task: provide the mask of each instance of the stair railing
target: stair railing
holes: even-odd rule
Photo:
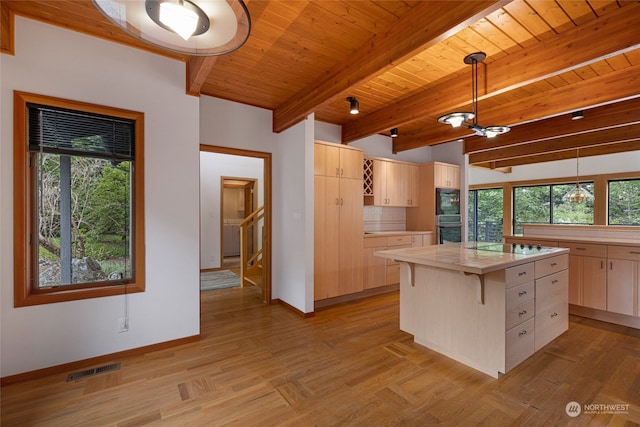
[[[241,286],[255,283],[250,280],[249,276],[259,270],[262,270],[263,243],[264,236],[261,235],[264,233],[264,205],[262,205],[239,223],[240,233],[240,266]],[[261,284],[265,282],[261,281]]]

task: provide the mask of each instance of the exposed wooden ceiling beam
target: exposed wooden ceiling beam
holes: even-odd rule
[[[510,1],[504,0],[483,0],[470,2],[430,1],[421,2],[410,12],[384,32],[380,33],[354,51],[347,59],[339,63],[326,73],[324,79],[305,88],[291,97],[281,106],[273,112],[273,132],[280,132],[299,122],[322,105],[365,81],[383,73],[398,63],[402,62],[418,52],[436,44],[468,25],[497,10]]]
[[[640,139],[640,123],[636,124],[593,132],[549,139],[535,142],[504,147],[492,150],[469,154],[469,164],[490,162],[495,161],[562,151],[579,148],[593,146],[610,143],[631,141],[636,139]]]
[[[186,65],[187,69],[187,85],[186,92],[190,95],[198,96],[203,85],[207,77],[213,68],[217,59],[217,56],[213,56],[205,57],[200,56],[189,58]]]
[[[14,19],[13,14],[7,2],[0,2],[0,52],[7,54],[14,54]]]
[[[487,123],[514,124],[544,119],[573,111],[627,99],[634,99],[640,97],[638,89],[640,85],[640,65],[630,67],[615,71],[570,85],[564,86],[494,107],[482,111],[483,122]],[[404,134],[393,140],[394,151],[398,152],[423,146],[447,142],[463,137],[474,135],[467,129],[454,129],[443,125],[439,127],[432,127],[406,135],[406,140]],[[498,136],[496,142],[502,137]]]
[[[533,47],[506,56],[478,68],[481,73],[486,70],[486,75],[479,77],[479,82],[487,82],[478,99],[485,99],[499,94],[630,50],[640,45],[640,4],[632,4],[593,22],[556,36]],[[436,117],[470,103],[470,80],[455,78],[389,105],[368,115],[343,125],[342,136],[343,142],[349,142],[430,116]],[[482,120],[487,116],[480,109]],[[609,34],[617,34],[610,38]]]
[[[466,154],[475,152],[493,150],[503,147],[535,142],[558,137],[581,134],[611,128],[640,123],[640,97],[613,104],[606,105],[584,111],[584,119],[576,120],[570,120],[569,115],[562,115],[546,119],[544,123],[532,122],[513,127],[510,132],[490,141],[481,137],[465,138],[464,150]]]
[[[509,159],[488,162],[474,163],[473,166],[499,170],[516,166],[562,160],[576,158],[576,148],[566,150]],[[579,151],[579,157],[599,156],[603,155],[640,150],[640,137],[629,140],[609,143],[605,143],[588,147],[581,147]]]

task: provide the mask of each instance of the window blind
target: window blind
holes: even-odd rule
[[[84,112],[28,103],[27,107],[28,113],[28,151],[68,155],[79,155],[103,158],[114,161],[120,161],[135,160],[135,121]]]

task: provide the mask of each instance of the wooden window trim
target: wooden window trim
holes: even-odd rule
[[[13,164],[14,216],[14,307],[20,307],[142,292],[145,290],[144,181],[144,113],[17,91],[14,91],[14,160]],[[27,135],[27,103],[34,103],[119,117],[135,120],[136,125],[135,144],[136,157],[134,171],[133,205],[134,229],[134,276],[130,282],[123,284],[108,284],[89,287],[77,286],[44,292],[33,291],[29,285],[33,272],[29,238],[31,215],[30,181],[29,154],[26,141]]]

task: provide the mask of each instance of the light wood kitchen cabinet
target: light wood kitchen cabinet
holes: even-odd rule
[[[314,168],[319,172],[333,172],[333,175],[316,174],[314,178],[314,211],[315,215],[314,228],[314,299],[319,300],[361,291],[363,290],[363,223],[362,174],[363,152],[349,147],[336,147],[340,150],[359,153],[360,158],[354,164],[359,166],[359,178],[346,178],[340,169],[337,176],[333,161],[328,159],[335,158],[333,147],[315,143],[316,153],[324,153],[315,158],[315,162],[325,163]],[[349,157],[338,155],[338,158]],[[337,167],[346,171],[347,168]]]
[[[371,236],[364,238],[364,289],[369,289],[389,285],[398,284],[400,279],[400,268],[398,262],[375,256],[375,252],[390,249],[396,249],[420,246],[427,246],[431,244],[431,233],[423,234],[425,233],[407,234],[402,234],[387,236]]]
[[[376,158],[367,158],[364,170],[364,188],[365,204],[370,205],[392,207],[413,207],[418,206],[419,165],[410,163]]]
[[[562,245],[568,247],[571,251],[569,257],[569,303],[602,310],[606,310],[607,302],[607,295],[606,246],[602,245],[570,242]]]
[[[437,188],[443,188],[460,189],[460,167],[457,165],[435,162],[434,165],[434,186]]]
[[[344,146],[332,143],[326,143],[317,141],[314,145],[314,174],[317,175],[356,179],[362,179],[363,173],[363,154],[362,150],[348,146]]]
[[[640,249],[631,247],[610,245],[608,248],[607,271],[607,311],[633,316],[639,316],[638,309],[639,275],[638,268],[640,257]]]
[[[535,351],[539,350],[568,329],[568,255],[560,255],[555,257],[549,258],[535,262]]]

